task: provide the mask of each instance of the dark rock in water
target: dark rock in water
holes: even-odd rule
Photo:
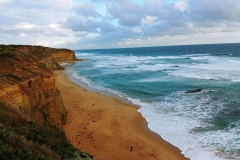
[[[204,89],[199,88],[198,89],[188,90],[184,93],[195,93],[200,92]]]

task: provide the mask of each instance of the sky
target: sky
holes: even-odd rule
[[[32,0],[0,0],[0,44],[21,44],[38,45],[61,48],[80,49],[113,48],[143,47],[150,46],[160,46],[177,45],[200,44],[225,43],[240,43],[240,0],[145,0],[42,0],[38,1]]]

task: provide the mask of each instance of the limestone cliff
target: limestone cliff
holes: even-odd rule
[[[70,50],[66,49],[57,49],[52,53],[52,57],[58,62],[65,61],[72,61],[76,60],[76,57],[74,52]]]
[[[4,45],[0,45],[0,103],[16,108],[23,113],[29,117],[29,119],[40,122],[46,121],[51,124],[59,126],[61,128],[66,122],[67,111],[64,106],[61,95],[59,91],[55,86],[55,81],[53,73],[53,70],[59,70],[63,68],[55,61],[63,61],[76,60],[75,55],[72,51],[65,49],[57,49],[45,47],[38,46]]]

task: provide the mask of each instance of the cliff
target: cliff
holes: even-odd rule
[[[59,91],[55,86],[55,81],[53,73],[53,70],[58,70],[63,68],[52,58],[52,54],[55,54],[56,51],[62,53],[58,49],[54,49],[45,47],[29,46],[16,46],[12,45],[8,46],[2,44],[0,47],[0,102],[5,105],[16,108],[20,111],[29,116],[29,119],[39,122],[43,122],[44,120],[51,124],[55,125],[61,128],[66,122],[67,111],[64,106],[61,95]],[[66,60],[69,60],[69,56],[67,56]],[[64,58],[62,56],[62,61]]]
[[[54,59],[58,62],[65,61],[72,61],[76,60],[76,57],[74,52],[70,50],[66,49],[55,49],[55,51],[51,53],[51,54],[53,58]]]
[[[0,45],[0,149],[0,157],[4,159],[72,159],[89,160],[93,157],[87,153],[81,152],[69,144],[62,130],[62,126],[66,123],[67,117],[67,111],[64,106],[60,91],[55,87],[55,79],[53,73],[54,70],[62,70],[63,68],[56,61],[69,61],[76,60],[74,52],[67,49],[57,49],[39,46],[7,45]]]

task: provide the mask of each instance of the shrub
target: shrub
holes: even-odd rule
[[[48,123],[39,123],[32,121],[28,122],[26,117],[19,111],[17,109],[5,106],[2,104],[0,104],[0,159],[3,160],[15,159],[22,160],[49,160],[54,159],[58,160],[63,159],[77,159],[81,158],[85,160],[89,160],[91,156],[76,149],[73,145],[69,144],[65,135],[63,131],[56,126],[51,125]]]
[[[19,127],[27,124],[28,122],[27,118],[25,117],[24,116],[18,109],[8,106],[4,105],[1,102],[0,105],[0,123],[2,123],[2,125],[7,127],[11,126],[15,127]]]

